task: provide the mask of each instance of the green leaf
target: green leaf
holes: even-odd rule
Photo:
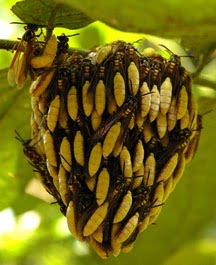
[[[29,118],[30,120],[30,101],[27,89],[19,90],[16,87],[12,88],[8,85],[5,71],[1,71],[0,76],[0,134],[1,144],[0,161],[1,173],[0,184],[1,196],[0,209],[6,208],[10,203],[21,191],[23,192],[28,179],[32,175],[30,167],[24,157],[21,144],[15,139],[15,135],[14,131],[16,128],[23,136],[24,134],[27,139],[26,135],[30,136]]]
[[[162,0],[158,2],[157,0],[149,1],[145,0],[141,1],[121,0],[112,0],[106,1],[96,0],[92,1],[86,0],[65,0],[65,2],[74,7],[76,7],[83,12],[96,20],[99,20],[113,27],[124,31],[139,32],[167,38],[180,38],[193,46],[196,44],[202,46],[210,42],[215,42],[215,33],[216,15],[215,17],[216,2],[213,0],[207,2],[204,0],[193,0],[189,1],[185,0]]]
[[[205,264],[206,265],[214,265],[215,263],[215,241],[211,240],[196,240],[198,241],[193,241],[188,244],[184,245],[178,252],[179,253],[175,253],[162,265],[181,265],[185,263],[185,261],[187,261],[187,265],[192,265],[196,264],[197,265],[201,265]]]
[[[51,16],[54,21],[54,26],[58,27],[62,27],[70,29],[75,29],[83,27],[89,24],[94,21],[88,16],[84,13],[75,8],[72,7],[66,4],[59,3],[57,4],[52,0],[43,0],[41,1],[37,0],[31,1],[33,0],[27,0],[18,2],[11,8],[12,12],[24,22],[27,23],[31,23],[39,25],[46,25]]]

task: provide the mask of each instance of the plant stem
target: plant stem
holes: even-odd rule
[[[0,49],[8,50],[12,50],[13,48],[16,49],[16,47],[19,42],[20,41],[16,41],[8,40],[0,39]]]
[[[204,78],[199,78],[199,77],[195,79],[194,84],[197,85],[211,88],[215,90],[216,90],[216,82],[209,80],[208,80]]]
[[[0,39],[0,51],[1,49],[9,51],[12,50],[16,50],[18,46],[19,42],[20,41],[14,41],[10,40]],[[89,52],[88,50],[84,50],[72,48],[69,48],[68,50],[68,54],[71,54],[76,51],[77,52],[82,55],[86,56]]]

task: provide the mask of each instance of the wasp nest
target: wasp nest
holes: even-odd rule
[[[201,117],[198,113],[196,101],[192,93],[190,76],[181,64],[179,56],[171,53],[169,61],[159,55],[145,56],[137,51],[132,45],[121,41],[117,41],[105,46],[98,48],[84,56],[75,53],[71,55],[61,52],[62,43],[59,37],[59,44],[54,53],[55,58],[49,62],[49,67],[39,73],[36,80],[32,82],[30,89],[32,112],[31,124],[32,130],[32,140],[23,141],[24,152],[34,167],[37,175],[48,192],[55,197],[67,219],[68,226],[73,236],[82,241],[88,241],[102,259],[112,255],[116,256],[121,252],[127,252],[131,250],[138,233],[143,231],[156,220],[161,211],[164,204],[182,176],[186,164],[191,161],[196,151],[201,127]],[[38,69],[44,67],[45,56],[48,50],[45,45],[44,54],[31,58],[31,66]]]

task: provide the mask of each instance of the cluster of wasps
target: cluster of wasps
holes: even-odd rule
[[[95,49],[84,55],[75,52],[68,54],[68,37],[63,34],[56,38],[54,34],[46,42],[38,42],[36,36],[37,26],[29,24],[25,27],[26,31],[20,43],[10,67],[8,77],[11,84],[15,83],[20,87],[24,86],[28,72],[32,79],[30,90],[32,113],[31,121],[32,139],[23,140],[17,131],[17,137],[22,143],[24,152],[35,172],[47,191],[54,196],[62,212],[66,216],[69,229],[73,236],[80,240],[89,242],[101,258],[106,258],[110,255],[117,256],[121,252],[128,252],[132,249],[137,236],[156,220],[161,211],[162,207],[182,176],[187,163],[191,162],[196,152],[202,125],[202,117],[198,113],[197,103],[192,93],[190,75],[181,64],[180,57],[168,50],[171,58],[167,59],[155,53],[148,55],[139,52],[132,44],[120,40]]]

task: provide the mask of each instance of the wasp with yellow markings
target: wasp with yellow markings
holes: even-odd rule
[[[108,119],[105,124],[102,124],[92,137],[91,139],[95,141],[97,141],[103,138],[110,128],[122,118],[125,118],[136,109],[137,105],[137,100],[135,97],[131,96],[130,96],[124,104],[119,108],[117,112],[112,115]]]
[[[149,87],[151,88],[154,84],[159,85],[161,84],[162,74],[163,67],[163,63],[157,60],[155,60],[153,59],[150,64],[150,69],[149,74],[147,80]]]
[[[113,72],[115,73],[117,72],[124,73],[123,59],[124,55],[122,52],[118,51],[114,54],[114,55],[112,59],[112,62],[110,67],[113,67]]]
[[[95,196],[94,193],[89,190],[85,183],[83,179],[83,176],[77,171],[78,172],[74,172],[69,176],[68,183],[69,189],[71,193],[72,194],[68,195],[72,197],[70,198],[73,202],[73,210],[71,207],[72,212],[71,213],[73,220],[72,219],[73,224],[71,224],[71,229],[75,232],[76,236],[77,237],[82,241],[84,240],[83,233],[83,229],[86,224],[89,217],[94,211],[97,207],[97,204],[95,200]]]
[[[85,82],[86,80],[90,81],[93,75],[91,74],[94,72],[95,66],[92,64],[90,59],[85,58],[82,62],[81,70],[80,74],[80,78],[84,80],[82,81]]]
[[[25,27],[24,25],[25,32],[22,37],[20,42],[19,43],[14,56],[11,63],[9,67],[8,76],[8,80],[9,84],[13,86],[14,86],[16,83],[19,88],[23,87],[26,81],[30,66],[30,61],[36,50],[38,49],[39,45],[36,40],[41,34],[42,32],[36,36],[36,32],[39,28],[43,27],[35,24],[32,24],[28,23]],[[22,57],[21,53],[23,53]]]
[[[66,92],[69,90],[70,86],[71,71],[70,67],[66,64],[64,66],[64,64],[59,68],[58,69],[58,70],[56,74],[57,86],[59,90],[65,93]]]
[[[185,155],[186,161],[187,163],[191,162],[195,155],[197,150],[201,133],[202,128],[202,115],[198,114],[197,117],[197,127],[195,131],[195,134],[191,141],[189,142]]]
[[[157,164],[157,170],[161,169],[165,163],[167,163],[168,160],[172,158],[172,156],[176,154],[180,155],[185,151],[186,151],[189,144],[191,140],[192,128],[190,127],[191,128],[186,128],[182,130],[177,128],[176,128],[170,132],[169,137],[169,142],[168,146],[164,148],[163,153],[158,157]],[[195,115],[194,118],[192,119],[195,119]]]
[[[126,43],[125,46],[124,53],[125,51],[125,59],[130,59],[128,60],[136,62],[138,60],[139,56],[141,56],[140,52],[130,43]]]
[[[190,78],[188,78],[189,76],[185,70],[181,65],[181,58],[184,57],[193,57],[189,55],[187,55],[181,56],[177,55],[170,50],[170,49],[163,45],[159,45],[166,49],[169,54],[170,54],[170,58],[166,64],[166,65],[163,70],[163,77],[165,77],[169,76],[171,79],[175,88],[173,92],[174,92],[174,95],[178,94],[179,86],[178,84],[183,85],[186,81],[186,84],[190,84]]]
[[[59,204],[61,204],[61,198],[53,183],[53,179],[50,175],[47,168],[45,158],[38,154],[35,146],[31,145],[32,139],[24,140],[17,131],[15,131],[16,135],[16,137],[15,138],[21,142],[23,146],[23,151],[25,155],[28,159],[30,163],[31,166],[33,166],[35,174],[47,191],[49,193],[58,200]],[[36,142],[35,145],[37,144]]]
[[[150,72],[151,68],[150,61],[147,57],[143,56],[139,58],[139,62],[140,76],[140,81],[141,83],[145,81],[146,82],[148,81],[147,78]]]
[[[181,59],[179,59],[183,56],[179,56],[174,53],[168,48],[165,46],[161,44],[160,46],[166,49],[167,51],[170,55],[170,59],[168,61],[164,70],[164,75],[173,75],[173,72],[175,75],[175,73],[179,68],[181,65]]]
[[[15,138],[21,142],[23,146],[23,151],[25,155],[30,161],[33,165],[33,166],[37,168],[38,167],[43,167],[45,166],[45,162],[43,158],[36,150],[36,146],[32,145],[31,146],[32,139],[30,139],[24,140],[19,133],[15,130],[15,134],[16,134]],[[36,142],[35,145],[37,144]]]
[[[58,50],[57,54],[64,54],[68,52],[69,44],[68,45],[69,39],[69,37],[71,37],[79,35],[79,33],[74,34],[70,35],[65,35],[63,32],[62,35],[57,36],[58,42],[59,40],[58,45]]]

